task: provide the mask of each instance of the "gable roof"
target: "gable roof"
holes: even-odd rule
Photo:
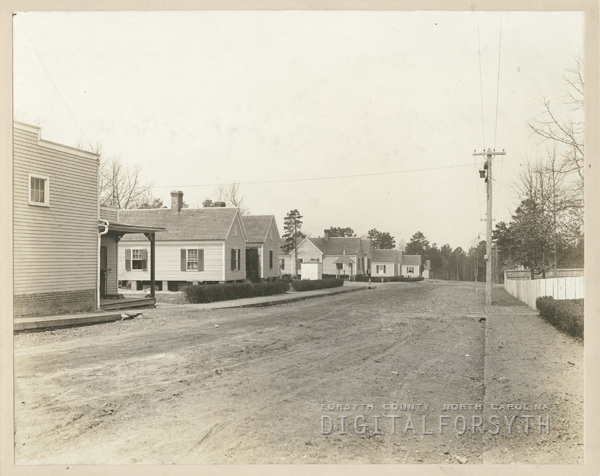
[[[247,215],[242,217],[248,236],[248,242],[266,242],[268,231],[272,223],[274,224],[274,215]]]
[[[393,249],[375,249],[373,251],[372,262],[395,262],[397,259],[397,250]]]
[[[161,227],[166,229],[156,237],[156,241],[199,240],[226,240],[230,230],[239,212],[237,208],[210,208],[197,209],[183,208],[178,212],[171,209],[129,209],[119,210],[119,221],[132,225]],[[132,241],[142,239],[138,233],[123,236],[122,241]],[[243,222],[240,219],[242,236],[247,237]]]
[[[325,255],[340,255],[344,254],[344,250],[346,255],[355,255],[359,254],[359,250],[362,251],[361,237],[331,237],[327,240],[324,238],[306,238]]]
[[[420,266],[421,264],[421,255],[403,255],[402,258],[402,265],[415,266]]]

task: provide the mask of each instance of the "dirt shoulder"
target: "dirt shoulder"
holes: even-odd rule
[[[546,322],[533,310],[498,287],[494,289],[492,307],[488,309],[486,332],[485,380],[486,392],[485,419],[496,416],[497,422],[507,427],[509,422],[513,420],[512,435],[505,430],[494,436],[487,434],[485,439],[484,463],[547,463],[558,464],[583,463],[583,344],[569,336],[562,333]]]

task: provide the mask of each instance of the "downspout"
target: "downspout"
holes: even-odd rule
[[[104,231],[98,233],[98,248],[97,257],[98,261],[97,268],[97,310],[101,309],[100,308],[100,278],[101,272],[100,267],[101,263],[100,262],[101,240],[101,236],[107,234],[109,230],[109,222],[106,220],[99,220],[100,222],[104,222],[103,226],[105,227]]]

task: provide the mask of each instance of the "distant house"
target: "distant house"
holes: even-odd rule
[[[285,252],[280,245],[278,258],[279,264],[279,268],[281,276],[288,275],[292,275],[292,267],[291,254]]]
[[[365,274],[371,274],[372,260],[374,248],[371,239],[367,238],[361,238],[361,241],[363,253],[362,264],[362,268]]]
[[[305,238],[298,246],[298,260],[301,262],[323,262],[323,275],[354,276],[358,274],[365,274],[365,270],[363,266],[363,245],[360,237],[330,237],[330,230],[325,230],[323,238]],[[292,260],[294,256],[294,250],[291,254]]]
[[[171,209],[137,209],[119,210],[119,220],[135,225],[144,226],[151,224],[165,228],[165,232],[156,237],[156,282],[159,289],[176,291],[191,283],[222,283],[246,280],[246,244],[248,237],[242,216],[237,208],[183,208],[183,192],[174,190],[171,194]],[[123,236],[119,250],[119,280],[132,282],[132,289],[140,289],[149,284],[150,276],[148,265],[148,242],[142,234]]]
[[[14,287],[14,317],[43,316],[99,310],[102,305],[101,298],[116,292],[117,276],[111,264],[118,251],[115,233],[122,234],[131,232],[132,228],[123,224],[117,233],[111,220],[103,219],[99,204],[98,178],[99,160],[96,154],[41,139],[41,128],[14,121],[13,132],[13,147]],[[134,228],[153,237],[158,227]]]
[[[420,276],[421,270],[420,271],[421,263],[421,255],[403,255],[401,259],[401,271],[400,275],[408,277],[416,277]]]
[[[389,276],[397,276],[399,260],[399,252],[394,249],[376,249],[373,251],[372,266],[372,270],[371,274],[373,277],[382,276],[380,277]]]
[[[248,215],[243,217],[243,221],[248,236],[248,240],[246,244],[246,249],[256,249],[258,253],[259,275],[259,279],[271,279],[279,277],[279,253],[281,241],[274,215]],[[248,270],[250,266],[248,262],[247,266]]]

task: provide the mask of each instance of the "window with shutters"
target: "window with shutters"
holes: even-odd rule
[[[39,175],[29,174],[29,205],[45,206],[49,206],[49,177]]]
[[[410,266],[412,267],[407,267],[407,273],[414,273],[414,267]]]
[[[198,270],[198,250],[196,249],[188,249],[187,252],[187,270]]]
[[[238,249],[232,248],[231,251],[231,270],[237,270],[239,269],[238,256],[239,256]]]
[[[143,268],[143,254],[144,250],[142,249],[132,249],[132,269],[135,270],[142,270]]]
[[[376,273],[379,274],[385,274],[386,272],[386,265],[377,265],[376,268]]]
[[[194,249],[181,249],[181,271],[204,271],[204,249],[192,248]]]

